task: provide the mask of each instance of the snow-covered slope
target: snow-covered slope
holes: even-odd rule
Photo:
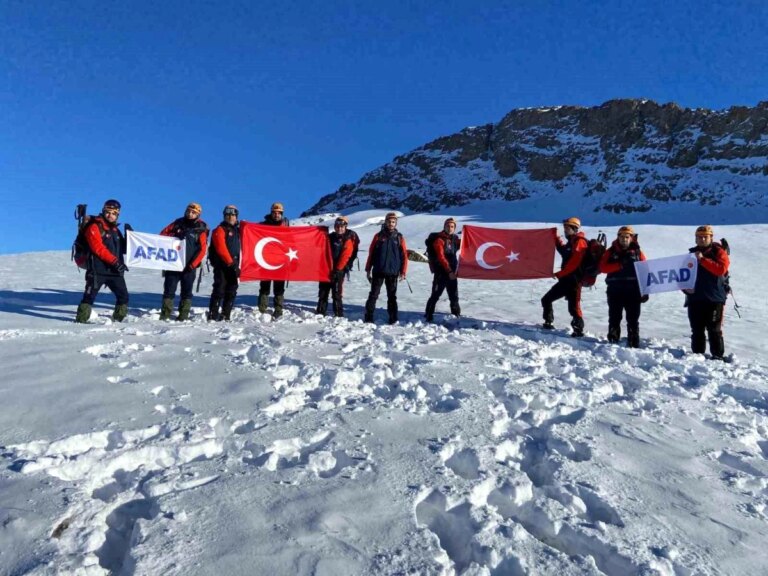
[[[661,105],[649,100],[613,100],[595,108],[570,106],[513,110],[497,123],[463,129],[402,155],[362,176],[358,182],[344,185],[306,210],[305,214],[372,208],[397,207],[408,213],[431,212],[482,201],[497,205],[503,201],[513,206],[516,221],[558,219],[577,208],[585,221],[596,225],[619,224],[629,218],[639,223],[695,223],[702,220],[719,223],[764,222],[768,219],[768,101],[753,107],[735,107],[722,111],[681,108],[674,104]]]
[[[718,227],[733,247],[733,281],[743,318],[728,312],[725,343],[735,360],[728,365],[688,354],[688,325],[680,294],[657,295],[642,309],[640,350],[606,343],[606,309],[603,280],[583,297],[588,337],[580,340],[538,330],[539,299],[551,282],[460,282],[464,318],[427,325],[420,320],[431,281],[426,265],[410,263],[409,286],[400,284],[401,323],[395,326],[362,324],[362,308],[368,285],[359,271],[345,287],[348,320],[314,316],[315,284],[290,283],[286,317],[275,323],[255,312],[256,285],[242,285],[234,321],[209,325],[203,320],[209,277],[195,301],[193,320],[182,324],[157,321],[162,281],[158,273],[133,270],[127,276],[132,295],[128,322],[110,323],[111,296],[101,296],[93,325],[72,324],[83,281],[62,251],[0,257],[0,443],[5,464],[0,472],[0,574],[266,574],[679,575],[708,574],[758,575],[768,573],[768,389],[764,329],[767,307],[762,288],[768,257],[750,248],[768,225]],[[692,243],[691,227],[639,226],[641,244],[650,257],[680,253]],[[412,247],[421,248],[428,232],[439,227],[442,216],[402,217],[400,227]],[[367,245],[383,213],[353,213],[351,221]],[[566,305],[558,303],[555,323],[567,327]]]

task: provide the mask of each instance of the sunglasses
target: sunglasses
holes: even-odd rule
[[[233,215],[234,216],[238,216],[238,211],[235,209],[229,208],[224,210],[224,214],[225,216],[229,216]]]
[[[120,212],[119,210],[115,209],[104,209],[103,212],[104,215],[111,215],[118,216]]]
[[[337,226],[346,227],[347,225],[348,224],[343,221],[336,221],[334,225]]]

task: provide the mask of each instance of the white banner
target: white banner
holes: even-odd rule
[[[640,289],[642,295],[687,289],[693,289],[696,281],[698,264],[695,254],[690,253],[682,255],[635,262],[635,268]]]
[[[183,271],[186,260],[185,254],[186,243],[178,238],[153,234],[127,231],[127,243],[126,266],[131,267],[175,271]]]

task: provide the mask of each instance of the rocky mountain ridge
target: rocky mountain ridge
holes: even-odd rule
[[[768,100],[754,107],[736,106],[723,111],[683,108],[673,103],[661,104],[648,100],[611,100],[598,107],[567,106],[513,110],[498,123],[469,128],[435,140],[365,174],[358,182],[341,186],[336,192],[324,196],[303,214],[391,207],[408,212],[434,212],[485,201],[506,202],[519,209],[521,219],[556,219],[571,206],[597,224],[631,219],[636,222],[664,221],[665,213],[690,214],[692,220],[704,218],[714,222],[766,221],[768,217]]]

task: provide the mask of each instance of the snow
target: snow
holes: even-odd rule
[[[399,286],[400,323],[369,325],[360,322],[368,285],[357,270],[345,287],[348,320],[314,316],[315,284],[289,283],[286,315],[278,321],[256,312],[256,284],[242,285],[233,322],[208,324],[203,320],[211,276],[205,277],[188,323],[158,321],[162,278],[156,271],[130,271],[131,313],[124,324],[108,320],[114,301],[107,292],[99,297],[91,325],[72,323],[84,282],[63,251],[0,256],[0,362],[3,368],[0,437],[4,465],[0,474],[0,574],[314,574],[621,575],[768,574],[768,391],[764,327],[767,306],[762,286],[768,259],[753,243],[768,231],[761,225],[715,227],[732,245],[732,280],[742,317],[729,304],[724,335],[732,363],[715,362],[688,353],[688,322],[679,293],[656,295],[643,307],[640,350],[607,344],[604,283],[584,293],[587,338],[568,338],[565,303],[556,303],[556,332],[540,332],[540,298],[552,282],[460,282],[463,318],[449,318],[445,299],[438,304],[438,324],[425,324],[421,317],[432,280],[425,264],[409,263],[409,286]],[[650,258],[682,253],[692,244],[694,227],[639,225],[640,243]],[[542,227],[552,223],[508,224],[509,209],[482,203],[452,212],[459,221],[495,226]],[[428,232],[439,229],[446,214],[403,216],[398,223],[411,248],[422,249]],[[361,257],[388,209],[350,214],[350,223],[362,237]]]

